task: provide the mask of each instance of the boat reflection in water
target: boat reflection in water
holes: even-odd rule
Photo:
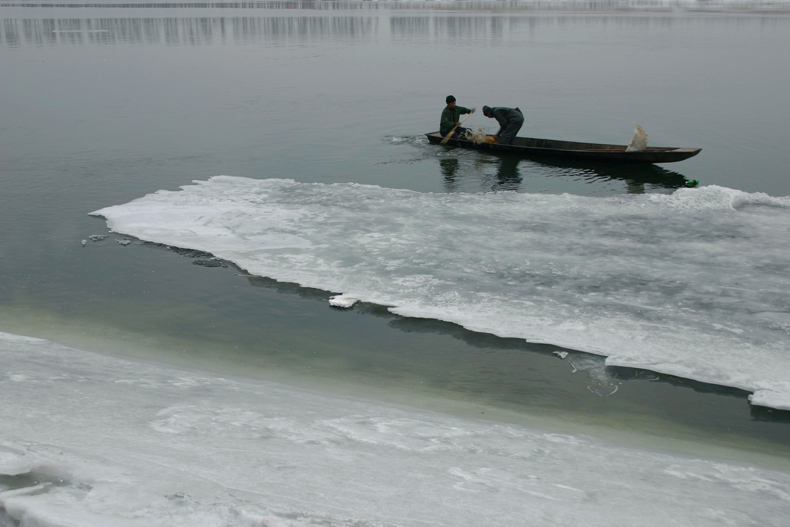
[[[628,165],[543,158],[524,159],[522,156],[487,152],[481,155],[442,158],[438,161],[446,190],[451,191],[469,190],[469,179],[473,177],[481,188],[477,190],[492,191],[518,191],[526,178],[530,179],[530,193],[536,184],[540,186],[535,191],[546,191],[537,181],[546,182],[550,190],[563,192],[568,191],[564,183],[575,181],[593,185],[614,181],[625,182],[627,194],[644,194],[647,190],[656,191],[671,191],[679,188],[695,186],[696,181],[688,179],[683,175],[654,164],[638,164]],[[560,178],[563,182],[558,186],[548,181],[553,178]]]

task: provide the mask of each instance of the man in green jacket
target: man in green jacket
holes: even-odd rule
[[[474,112],[474,108],[471,109],[456,105],[456,101],[455,96],[449,95],[446,98],[446,106],[441,115],[440,128],[440,134],[445,137],[460,121],[459,117],[463,114],[470,114]],[[459,127],[454,132],[453,137],[463,136],[467,128]]]

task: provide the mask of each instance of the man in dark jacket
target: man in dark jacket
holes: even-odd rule
[[[459,117],[463,114],[470,114],[474,112],[474,108],[471,109],[456,105],[456,100],[454,96],[448,95],[446,98],[446,106],[441,115],[440,128],[440,133],[442,136],[446,136],[454,126],[458,124],[460,120]],[[453,137],[461,136],[465,134],[466,128],[461,127],[459,126],[455,131]]]
[[[524,116],[519,108],[496,107],[492,108],[487,106],[483,106],[483,114],[487,117],[496,119],[500,125],[500,129],[496,134],[497,142],[501,144],[511,144],[524,123]]]

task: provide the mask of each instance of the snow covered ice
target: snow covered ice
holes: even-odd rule
[[[790,229],[790,200],[713,186],[679,190],[672,195],[656,194],[602,198],[511,193],[465,194],[429,194],[357,184],[307,184],[281,179],[260,180],[220,176],[172,191],[160,191],[128,203],[96,211],[112,230],[152,242],[206,251],[256,274],[387,306],[396,314],[454,322],[474,331],[547,343],[606,356],[606,364],[641,368],[751,391],[751,403],[790,410],[790,335],[788,295],[790,288],[790,246],[780,241]]]
[[[334,396],[257,380],[224,378],[86,352],[39,339],[0,333],[0,394],[0,525],[106,527],[156,526],[357,527],[431,526],[436,527],[525,525],[646,526],[665,525],[699,527],[729,525],[771,527],[785,526],[790,504],[790,473],[763,468],[625,447],[578,435],[561,434]]]
[[[335,307],[346,308],[350,308],[354,306],[358,301],[358,299],[346,296],[347,295],[337,295],[329,298],[329,304]]]

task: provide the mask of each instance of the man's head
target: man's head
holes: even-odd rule
[[[488,106],[483,106],[482,109],[483,115],[487,117],[493,117],[493,114],[492,109]]]
[[[446,98],[446,102],[449,107],[454,107],[456,103],[456,98],[452,95],[448,95]]]

